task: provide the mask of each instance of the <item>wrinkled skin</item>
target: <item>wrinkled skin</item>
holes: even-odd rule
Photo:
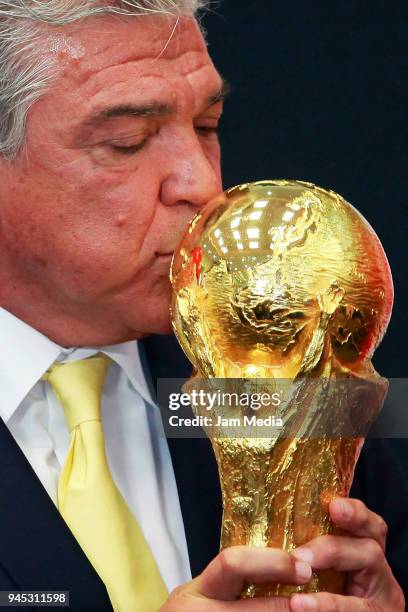
[[[218,93],[222,82],[209,57],[204,40],[194,20],[186,18],[181,19],[167,47],[163,50],[174,28],[174,19],[145,17],[121,22],[104,19],[88,19],[83,25],[64,29],[71,43],[58,52],[44,51],[56,64],[59,75],[46,94],[29,110],[26,149],[13,163],[0,161],[1,269],[0,304],[61,345],[101,345],[138,338],[145,334],[170,331],[168,309],[170,256],[195,211],[221,190],[219,142],[216,131],[223,102],[208,105],[208,98]],[[92,126],[85,124],[92,113],[117,105],[145,105],[153,103],[172,106],[174,112],[161,116],[118,116]]]

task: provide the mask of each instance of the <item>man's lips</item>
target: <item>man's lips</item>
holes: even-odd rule
[[[157,257],[161,257],[159,258],[166,257],[172,257],[173,255],[173,251],[169,251],[167,252],[162,252],[164,253],[158,252],[156,252],[155,255]]]

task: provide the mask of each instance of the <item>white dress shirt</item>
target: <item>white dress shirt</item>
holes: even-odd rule
[[[0,307],[0,414],[51,498],[56,504],[58,479],[70,446],[70,438],[62,408],[49,384],[41,380],[42,376],[55,361],[62,362],[86,358],[100,351],[111,357],[114,362],[109,369],[103,394],[101,411],[108,460],[113,479],[138,521],[152,550],[169,591],[191,579],[187,547],[175,478],[166,438],[164,434],[159,410],[152,400],[144,375],[136,341],[112,346],[64,349]]]

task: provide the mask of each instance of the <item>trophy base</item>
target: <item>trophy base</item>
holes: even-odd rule
[[[342,530],[336,527],[329,518],[329,503],[333,498],[347,496],[351,483],[357,458],[363,443],[363,439],[286,439],[277,441],[270,439],[218,439],[212,440],[218,462],[223,493],[224,509],[221,548],[238,545],[279,548],[290,552],[319,536],[341,534]],[[324,591],[342,595],[344,586],[344,574],[331,570],[315,571],[309,582],[303,586],[278,584],[249,584],[242,594],[242,598],[289,596],[298,593],[310,593]]]

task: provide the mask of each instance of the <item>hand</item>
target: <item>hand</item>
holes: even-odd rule
[[[310,610],[332,612],[404,612],[405,608],[404,596],[392,573],[384,555],[387,530],[386,524],[380,516],[372,512],[359,500],[339,498],[330,503],[330,515],[334,523],[348,532],[345,536],[324,536],[318,537],[291,553],[297,558],[306,561],[312,565],[313,569],[331,569],[347,572],[345,595],[334,595],[327,593],[296,595],[292,597],[290,611],[295,612]]]
[[[263,583],[268,582],[279,582],[296,585],[302,585],[308,582],[312,572],[309,564],[295,558],[286,552],[279,549],[269,548],[253,548],[242,546],[235,546],[223,550],[207,567],[202,574],[190,582],[175,589],[159,612],[237,612],[241,611],[250,612],[290,612],[290,600],[286,598],[273,598],[267,599],[261,598],[242,600],[237,600],[247,582]]]

